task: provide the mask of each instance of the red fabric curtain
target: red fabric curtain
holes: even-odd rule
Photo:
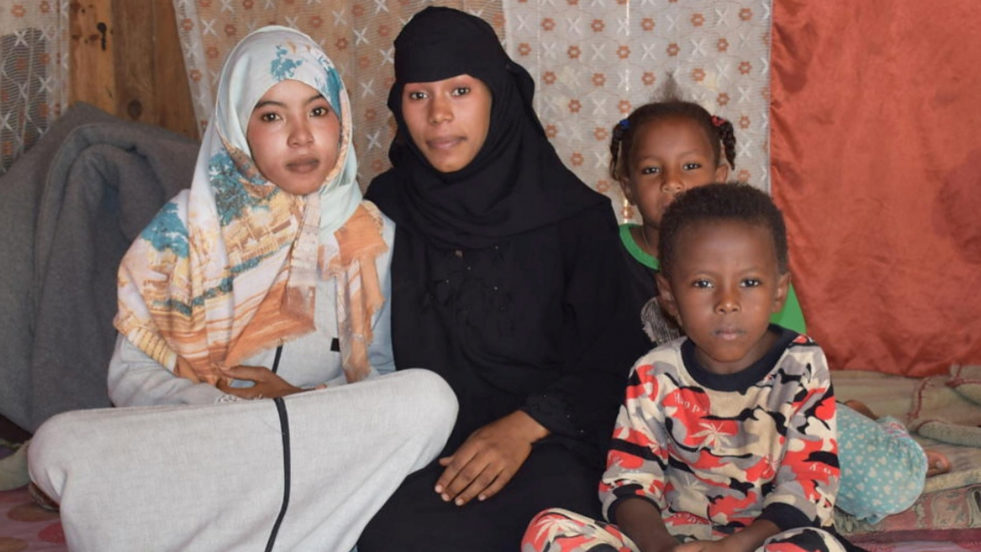
[[[834,369],[859,369],[918,376],[945,372],[952,363],[981,363],[981,3],[976,0],[877,0],[843,1],[773,0],[771,140],[772,194],[787,218],[793,276],[810,333],[824,348]]]

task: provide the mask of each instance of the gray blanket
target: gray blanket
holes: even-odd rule
[[[75,104],[0,180],[0,395],[0,414],[31,432],[51,415],[67,410],[109,406],[105,377],[115,338],[112,320],[116,310],[116,273],[119,261],[133,240],[165,201],[190,183],[198,147],[194,142],[160,128],[121,121],[87,104]]]

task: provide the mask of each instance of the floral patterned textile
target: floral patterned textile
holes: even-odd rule
[[[4,174],[14,160],[30,147],[65,109],[68,98],[69,0],[22,0],[3,3],[0,16],[0,175]]]
[[[223,366],[234,366],[260,349],[273,347],[314,330],[313,314],[317,279],[338,278],[337,318],[344,370],[349,382],[361,379],[370,372],[365,349],[371,341],[371,317],[383,301],[373,259],[388,248],[381,236],[381,216],[371,203],[361,203],[361,192],[356,181],[357,162],[351,143],[351,117],[346,91],[332,63],[309,37],[293,29],[269,25],[249,35],[234,48],[223,69],[215,112],[204,136],[191,187],[166,204],[125,254],[119,272],[119,309],[114,323],[122,335],[156,361],[188,380],[217,383]],[[251,156],[245,132],[254,106],[269,88],[286,79],[301,81],[321,93],[341,121],[338,159],[318,191],[302,196],[286,193],[263,177]],[[344,250],[347,242],[358,242],[357,251]]]
[[[538,85],[535,107],[562,160],[585,182],[610,197],[623,219],[639,220],[635,209],[625,204],[620,188],[608,175],[610,133],[613,126],[634,109],[663,95],[667,81],[673,80],[678,94],[733,122],[738,146],[737,165],[731,176],[769,190],[769,56],[771,1],[733,0],[642,0],[638,1],[532,0],[504,0],[507,51],[532,74]]]
[[[717,540],[757,519],[768,519],[785,529],[802,526],[830,527],[838,480],[835,406],[828,369],[820,348],[807,337],[784,329],[774,346],[758,361],[738,373],[721,376],[699,367],[691,341],[684,337],[657,348],[638,360],[629,378],[626,395],[615,426],[600,491],[605,518],[613,519],[616,506],[623,500],[643,498],[657,506],[669,532],[682,540]]]
[[[562,161],[589,185],[609,196],[623,218],[636,219],[636,210],[624,205],[620,188],[607,177],[609,129],[632,109],[652,99],[672,77],[681,95],[734,122],[739,147],[736,177],[768,189],[768,118],[770,1],[644,0],[640,2],[564,0],[443,0],[435,4],[459,8],[491,22],[511,57],[528,69],[537,84],[536,109]],[[389,167],[387,153],[394,129],[384,103],[393,78],[392,40],[409,17],[431,3],[425,0],[310,0],[305,2],[173,0],[196,114],[203,126],[210,111],[219,64],[231,47],[245,32],[271,22],[298,28],[311,35],[337,64],[340,72],[353,87],[351,91],[356,146],[361,158],[360,180],[364,185]]]
[[[898,513],[909,508],[922,492],[927,468],[927,458],[922,448],[908,433],[905,426],[895,418],[887,417],[873,420],[846,407],[838,407],[838,427],[840,438],[839,458],[841,467],[841,481],[836,506],[858,518],[875,523],[884,518],[883,513]]]

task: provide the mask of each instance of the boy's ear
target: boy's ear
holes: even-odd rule
[[[775,313],[780,312],[783,308],[786,302],[789,290],[791,279],[791,273],[788,271],[780,276],[777,285],[777,289],[772,312]]]
[[[729,166],[727,162],[724,162],[718,166],[715,171],[715,182],[722,183],[728,181],[729,171]]]
[[[679,309],[668,279],[661,272],[657,272],[655,276],[658,292],[658,303],[663,311],[669,315],[683,328],[682,320]]]

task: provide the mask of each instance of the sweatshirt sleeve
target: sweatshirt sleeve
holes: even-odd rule
[[[599,491],[604,517],[615,524],[615,508],[625,499],[637,497],[648,500],[663,512],[666,506],[664,494],[668,461],[668,451],[661,444],[667,442],[663,411],[657,407],[657,398],[660,390],[657,379],[652,376],[652,366],[645,357],[639,360],[631,372],[623,401],[616,420],[607,458],[607,466],[600,483]]]
[[[772,521],[784,530],[800,526],[830,526],[840,478],[837,449],[836,404],[825,357],[818,346],[813,345],[797,347],[799,353],[808,357],[799,359],[808,369],[796,382],[799,388],[793,398],[792,413],[787,421],[784,454],[773,483],[773,489],[766,497],[760,518]]]
[[[115,406],[136,406],[190,404],[213,404],[227,395],[208,383],[196,383],[176,375],[168,368],[155,361],[120,334],[117,338],[116,346],[109,364],[108,375],[108,395]]]

